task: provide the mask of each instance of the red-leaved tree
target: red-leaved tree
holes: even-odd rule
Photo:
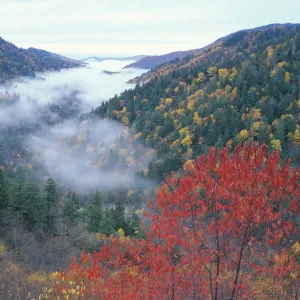
[[[265,145],[247,144],[236,148],[231,155],[227,149],[220,151],[212,148],[208,155],[202,155],[190,165],[183,177],[175,174],[167,178],[159,188],[154,202],[150,204],[146,216],[151,218],[151,225],[144,240],[135,240],[122,237],[110,240],[100,253],[96,253],[92,256],[86,254],[82,256],[82,262],[78,263],[74,260],[68,270],[61,274],[54,290],[47,294],[54,295],[72,295],[71,299],[124,299],[275,299],[298,299],[300,280],[299,268],[300,246],[296,241],[298,233],[294,217],[299,214],[299,168],[291,167],[289,159],[281,164],[278,151],[270,153]]]

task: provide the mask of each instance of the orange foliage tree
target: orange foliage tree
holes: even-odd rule
[[[228,149],[219,150],[212,148],[208,155],[203,155],[188,166],[184,176],[172,175],[158,189],[155,202],[150,202],[146,216],[152,219],[145,239],[139,240],[122,237],[109,240],[100,252],[92,255],[83,254],[79,263],[74,259],[69,269],[60,274],[55,288],[45,292],[49,296],[65,295],[74,299],[251,299],[298,298],[300,281],[299,267],[300,247],[296,241],[298,232],[294,220],[299,210],[299,168],[291,167],[289,159],[281,164],[278,150],[270,153],[265,145],[246,144],[237,147],[231,155]]]

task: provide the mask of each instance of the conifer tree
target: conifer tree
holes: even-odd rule
[[[71,198],[69,198],[65,204],[63,211],[64,216],[70,217],[69,218],[73,223],[78,216],[78,211],[80,207],[80,203],[75,193],[73,191]]]
[[[94,196],[92,203],[94,206],[98,208],[102,211],[103,209],[103,202],[101,194],[99,191],[100,190],[97,190]]]
[[[222,137],[223,136],[219,136],[217,141],[215,145],[217,148],[222,149],[224,147],[224,143]]]
[[[8,187],[8,183],[4,172],[1,168],[0,170],[0,209],[7,208],[9,201]]]
[[[164,137],[166,136],[174,130],[174,122],[172,117],[170,113],[168,113],[165,120],[163,125],[160,129],[159,131],[159,135],[162,137]]]
[[[107,235],[108,236],[112,234],[113,234],[114,230],[114,224],[111,211],[107,209],[106,208],[105,212],[101,226],[100,232]]]
[[[88,210],[89,219],[88,230],[91,232],[101,232],[101,229],[103,221],[103,217],[102,200],[100,192],[97,190],[94,196],[94,198],[91,204],[89,205]]]
[[[112,209],[112,216],[114,223],[114,229],[117,230],[126,226],[125,211],[125,206],[123,202],[123,201],[118,200],[120,201],[117,201],[114,209]]]
[[[138,215],[133,211],[129,218],[127,222],[128,222],[128,229],[129,233],[128,234],[132,236],[136,234],[134,233],[140,229],[140,219]]]
[[[34,225],[43,230],[46,224],[47,206],[45,198],[41,195],[38,183],[34,180],[30,180],[26,185],[24,189],[24,194],[23,198],[24,200],[22,204],[22,213],[30,229],[33,229]]]
[[[45,187],[44,188],[46,201],[47,207],[47,226],[49,229],[53,227],[54,223],[54,220],[56,212],[56,206],[58,202],[59,198],[59,196],[56,185],[53,179],[51,178],[49,178],[46,183]]]
[[[22,211],[22,209],[24,198],[24,191],[27,181],[26,177],[23,171],[20,171],[13,182],[12,189],[12,196],[10,205],[14,211],[15,210]]]

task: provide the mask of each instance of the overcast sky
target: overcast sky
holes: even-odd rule
[[[173,51],[199,48],[225,35],[238,30],[255,27],[272,23],[300,23],[300,0],[208,0],[146,0],[40,0],[0,0],[0,36],[23,48],[33,47],[40,48],[76,58],[82,58],[93,55],[99,55],[120,56],[142,54],[161,54]]]

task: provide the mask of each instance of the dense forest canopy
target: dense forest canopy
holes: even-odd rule
[[[190,160],[207,151],[212,146],[223,148],[224,146],[233,147],[246,141],[257,141],[281,152],[282,157],[291,157],[294,164],[300,164],[299,129],[300,97],[299,93],[300,61],[300,27],[279,26],[274,28],[248,32],[241,31],[218,43],[194,55],[175,62],[164,65],[140,78],[146,83],[136,85],[135,89],[129,90],[103,104],[94,111],[97,116],[115,119],[135,128],[145,144],[158,149],[158,160],[149,166],[148,176],[164,179],[164,174],[179,169]]]

